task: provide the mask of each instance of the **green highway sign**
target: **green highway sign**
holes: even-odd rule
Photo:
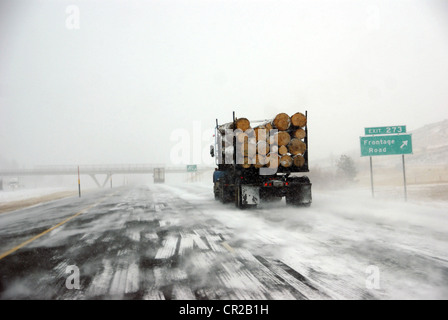
[[[410,134],[406,134],[404,135],[375,136],[360,137],[361,152],[361,156],[372,156],[389,155],[408,154],[412,154],[412,140]]]
[[[375,127],[365,128],[365,135],[373,135],[392,134],[399,134],[406,133],[406,126],[388,126],[386,127]]]
[[[187,172],[196,172],[197,170],[197,165],[187,165]]]

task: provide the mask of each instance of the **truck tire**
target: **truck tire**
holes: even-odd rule
[[[235,185],[235,193],[234,191],[235,197],[235,204],[236,208],[240,208],[241,210],[241,197],[240,195],[241,189],[240,185]]]
[[[228,203],[232,201],[232,197],[229,191],[229,190],[228,186],[227,188],[223,186],[221,189],[221,199],[222,203]]]
[[[241,184],[236,184],[235,189],[235,206],[240,209],[244,209],[248,206],[242,204],[242,191]]]

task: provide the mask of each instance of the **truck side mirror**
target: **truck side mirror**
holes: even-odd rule
[[[211,157],[214,157],[215,156],[214,147],[213,145],[210,145],[210,153]]]

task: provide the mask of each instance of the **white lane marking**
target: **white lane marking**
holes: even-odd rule
[[[186,252],[193,250],[194,240],[192,236],[190,235],[186,235],[182,234],[181,237],[181,241],[179,251],[179,255],[183,255]]]
[[[222,240],[220,236],[212,235],[207,235],[206,238],[212,250],[216,252],[227,252],[221,244]]]
[[[209,250],[209,248],[205,243],[200,237],[200,236],[196,234],[197,235],[192,235],[193,240],[195,244],[200,248],[198,249],[205,250]]]
[[[178,240],[177,236],[176,238],[171,236],[166,239],[162,248],[159,249],[156,254],[155,259],[166,259],[172,257],[175,253],[176,248]]]
[[[94,296],[103,295],[107,292],[111,280],[113,275],[113,271],[112,268],[111,263],[108,259],[104,263],[104,269],[102,273],[96,275],[93,280],[88,290],[89,294],[87,295],[94,297]]]
[[[126,284],[126,278],[127,270],[125,269],[119,269],[115,272],[110,288],[109,293],[112,295],[119,295],[124,293],[124,289]]]
[[[125,293],[133,293],[138,291],[139,289],[139,275],[140,277],[139,269],[136,263],[132,263],[129,267],[127,271]]]
[[[190,288],[184,285],[174,285],[172,293],[174,301],[175,300],[196,300],[196,298]]]

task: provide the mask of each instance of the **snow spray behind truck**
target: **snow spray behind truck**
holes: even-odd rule
[[[211,156],[216,158],[216,167],[213,177],[215,199],[225,203],[233,201],[238,208],[256,207],[261,202],[279,200],[285,196],[287,204],[297,206],[309,206],[312,201],[310,179],[306,176],[297,176],[298,173],[309,172],[308,161],[308,135],[307,112],[303,113],[298,112],[291,116],[285,113],[278,113],[273,120],[264,120],[250,121],[246,118],[236,118],[234,112],[232,122],[221,124],[216,119],[215,138],[215,143],[210,150]]]

